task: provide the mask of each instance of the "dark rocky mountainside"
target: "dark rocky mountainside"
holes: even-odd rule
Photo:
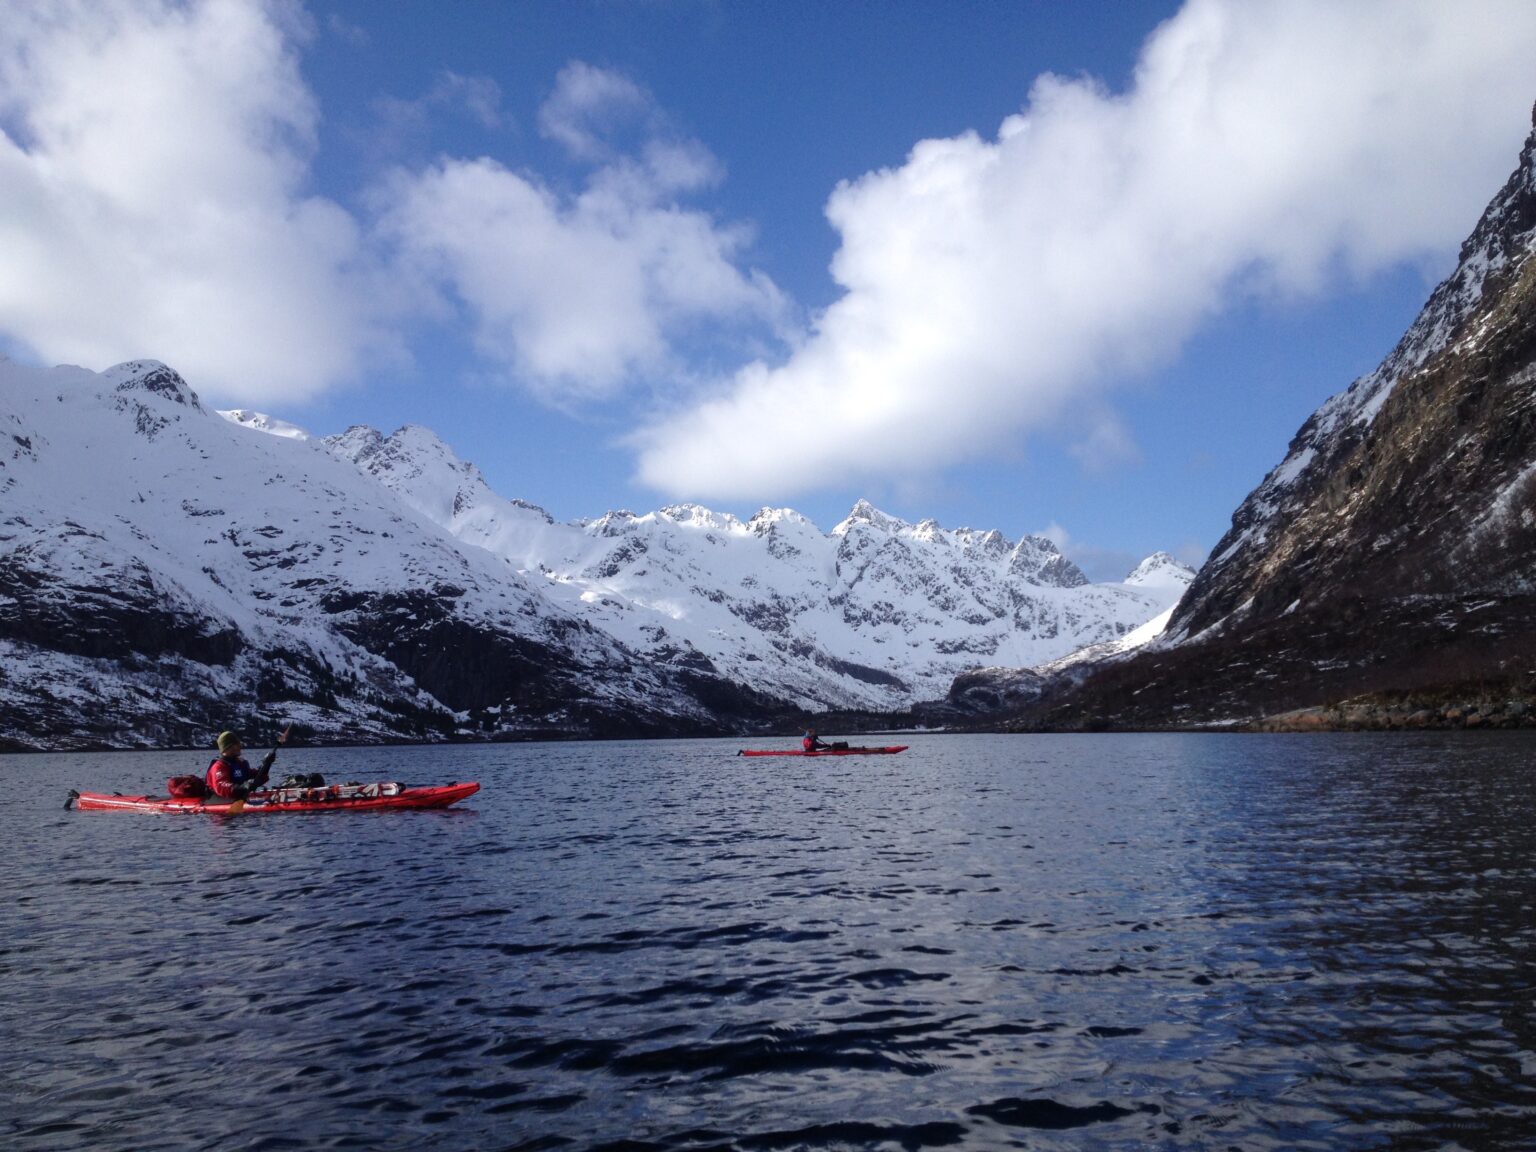
[[[1275,727],[1528,723],[1536,676],[1536,259],[1536,136],[1533,131],[1515,171],[1463,246],[1458,268],[1433,294],[1417,320],[1378,369],[1323,405],[1298,432],[1283,463],[1239,506],[1229,530],[1182,600],[1162,638],[1133,655],[1103,664],[1093,675],[1048,692],[1013,724],[1026,728],[1153,727],[1231,723]]]

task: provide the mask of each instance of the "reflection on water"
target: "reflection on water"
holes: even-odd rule
[[[23,1148],[662,1148],[1525,1149],[1536,1147],[1536,895],[1529,739],[1489,736],[918,737],[902,756],[801,762],[737,759],[734,741],[289,751],[284,766],[337,779],[480,780],[486,788],[459,810],[227,819],[63,812],[68,787],[153,791],[188,758],[138,754],[0,758],[0,822],[11,898],[0,906],[0,1145]]]

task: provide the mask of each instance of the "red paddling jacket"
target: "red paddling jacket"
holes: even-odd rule
[[[276,757],[275,748],[263,760],[259,769],[253,769],[243,757],[230,760],[221,756],[213,760],[205,774],[205,780],[210,794],[226,799],[235,799],[244,796],[267,781],[270,769]]]

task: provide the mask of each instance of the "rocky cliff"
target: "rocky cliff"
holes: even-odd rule
[[[1230,530],[1195,579],[1161,638],[1132,657],[1110,661],[1081,683],[1049,693],[1018,723],[1025,727],[1144,726],[1232,723],[1266,726],[1435,724],[1526,723],[1536,676],[1536,263],[1536,135],[1533,131],[1515,171],[1464,244],[1456,270],[1434,291],[1419,317],[1378,369],[1323,405],[1300,429],[1283,460],[1235,512]]]

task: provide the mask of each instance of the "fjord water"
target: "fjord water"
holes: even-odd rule
[[[285,751],[278,767],[339,780],[482,781],[481,794],[451,811],[221,818],[62,811],[68,787],[143,792],[202,765],[196,753],[0,756],[0,828],[8,897],[0,903],[0,1147],[25,1149],[552,1148],[1511,1149],[1536,1147],[1536,742],[1516,734],[1393,736],[918,736],[901,756],[805,760],[736,758],[740,740]]]

